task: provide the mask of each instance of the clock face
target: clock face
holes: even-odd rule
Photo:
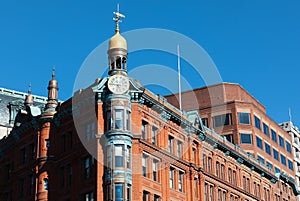
[[[108,87],[111,92],[115,94],[123,94],[128,91],[129,87],[129,81],[127,77],[122,75],[114,75],[110,77],[108,81]]]

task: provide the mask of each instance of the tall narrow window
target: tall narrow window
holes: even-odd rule
[[[111,130],[112,126],[111,111],[107,111],[106,114],[107,121],[107,125],[105,126],[107,126],[107,130]]]
[[[216,176],[219,177],[220,175],[220,163],[218,162],[216,162]]]
[[[208,190],[208,185],[206,182],[204,185],[204,201],[208,201],[209,198],[208,193],[209,195]]]
[[[280,154],[281,158],[281,162],[285,167],[286,165],[286,157],[282,154]]]
[[[126,117],[125,115],[126,121],[126,126],[125,130],[129,130],[128,131],[131,129],[130,124],[131,120],[130,122],[131,119],[130,116],[131,118],[130,111],[126,111]]]
[[[143,191],[143,201],[149,201],[149,197],[150,193],[146,191]]]
[[[51,147],[50,146],[50,140],[49,139],[45,139],[45,143],[47,148]]]
[[[48,183],[48,179],[46,178],[42,181],[44,181],[44,190],[48,190],[49,188]]]
[[[174,188],[174,170],[175,172],[174,168],[171,167],[170,169],[169,176],[170,188]]]
[[[196,147],[193,147],[192,150],[192,160],[196,165],[197,161],[197,151]]]
[[[213,186],[210,185],[209,190],[209,195],[210,197],[209,196],[209,201],[213,201]]]
[[[261,128],[261,123],[260,119],[256,116],[254,116],[255,126],[256,128],[260,130]]]
[[[155,159],[153,159],[152,165],[153,179],[154,181],[158,181],[158,161]]]
[[[273,157],[277,160],[279,161],[279,154],[277,150],[273,148]]]
[[[232,180],[234,185],[238,184],[237,183],[236,178],[236,171],[234,169],[232,172]]]
[[[152,126],[151,142],[152,144],[156,144],[156,137],[158,129],[156,127]]]
[[[89,193],[85,193],[83,196],[83,200],[86,201],[94,201],[94,193],[92,192],[87,192]]]
[[[115,111],[115,116],[116,114],[115,119],[115,129],[123,129],[123,110],[117,109]]]
[[[270,156],[271,154],[271,149],[270,145],[265,142],[265,152],[269,154]]]
[[[147,159],[148,157],[147,156],[143,154],[142,159],[142,174],[145,178],[147,175]]]
[[[250,179],[248,177],[246,180],[246,190],[249,194],[250,190]]]
[[[168,139],[168,149],[170,153],[173,153],[173,139],[175,139],[171,136],[169,136]]]
[[[86,179],[90,178],[91,174],[90,159],[91,158],[87,157],[84,159],[84,176]]]
[[[154,195],[154,201],[160,201],[161,199],[159,195]]]
[[[182,156],[182,142],[178,141],[177,144],[177,155],[180,159]]]
[[[222,163],[221,166],[221,179],[225,180],[225,167]]]
[[[228,168],[228,182],[231,183],[232,183],[232,172],[231,168]]]
[[[287,140],[286,143],[286,150],[290,153],[292,153],[291,149],[291,145]]]
[[[207,171],[210,172],[212,171],[212,160],[209,156],[208,159]]]
[[[222,201],[226,201],[226,191],[222,191]]]
[[[203,126],[209,127],[208,126],[208,119],[206,118],[201,118]]]
[[[279,135],[279,145],[284,148],[285,148],[284,144],[284,140],[282,136]]]
[[[142,121],[142,139],[146,139],[147,138],[146,134],[147,134],[146,130],[147,132],[147,122],[143,121]]]
[[[207,159],[206,154],[203,154],[202,164],[204,172],[205,171],[207,171]]]
[[[126,197],[127,197],[126,201],[130,201],[131,199],[131,185],[129,184],[127,184],[127,190]]]
[[[257,136],[256,137],[256,143],[257,147],[260,147],[258,148],[263,149],[262,139]]]
[[[263,131],[265,135],[269,136],[269,128],[264,122],[263,124]]]
[[[199,197],[198,184],[199,186],[198,180],[199,179],[195,177],[194,180],[194,197],[197,199]],[[207,189],[204,189],[204,193],[205,195],[205,190]],[[206,201],[205,198],[204,201]]]
[[[118,183],[116,184],[115,185],[115,200],[118,201],[123,201],[124,199],[124,184]]]
[[[123,160],[123,145],[115,145],[115,167],[124,167]]]
[[[183,192],[183,179],[184,173],[180,171],[179,170],[178,181],[178,188],[180,192]]]
[[[277,135],[275,131],[271,129],[271,132],[272,140],[277,143]]]
[[[131,167],[131,147],[129,146],[127,146],[126,153],[126,166],[129,170]]]

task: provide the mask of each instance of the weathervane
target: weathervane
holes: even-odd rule
[[[121,20],[121,18],[125,18],[125,15],[124,15],[119,12],[119,4],[117,4],[117,11],[116,11],[112,13],[116,15],[113,19],[116,23],[116,32],[119,32],[119,22],[123,22]]]

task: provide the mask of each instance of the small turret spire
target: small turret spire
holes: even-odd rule
[[[52,70],[52,78],[49,82],[47,89],[48,89],[48,98],[43,116],[49,117],[53,117],[53,116],[56,112],[56,108],[58,104],[58,83],[56,79],[55,81],[55,67],[53,67]]]
[[[55,66],[53,66],[52,69],[52,80],[56,79],[55,78]]]
[[[31,82],[28,87],[28,94],[25,99],[24,105],[27,107],[28,106],[32,106],[33,104],[33,96],[31,94]]]

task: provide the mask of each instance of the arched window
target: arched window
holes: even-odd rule
[[[44,181],[44,190],[48,190],[48,178],[45,178]]]
[[[119,57],[116,57],[116,67],[117,69],[121,69],[122,67],[122,61],[121,57],[117,56]]]

